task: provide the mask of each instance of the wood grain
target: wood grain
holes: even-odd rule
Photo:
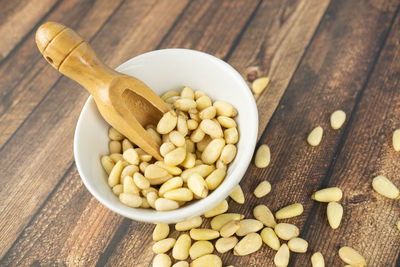
[[[0,2],[0,25],[22,16],[31,16],[21,25],[7,44],[0,43],[0,115],[0,244],[1,266],[150,266],[153,257],[151,235],[154,226],[129,220],[110,211],[95,200],[82,184],[73,161],[72,145],[74,127],[81,108],[88,94],[75,83],[58,75],[39,55],[33,43],[33,24],[46,20],[59,21],[75,29],[89,40],[104,61],[114,67],[133,56],[158,48],[185,47],[208,52],[226,60],[244,75],[248,67],[257,66],[263,75],[269,75],[272,81],[268,88],[256,98],[260,117],[259,144],[266,143],[271,147],[272,156],[271,165],[265,169],[256,169],[252,164],[243,179],[242,185],[246,195],[246,202],[243,206],[230,201],[230,210],[242,212],[250,219],[254,205],[264,203],[274,211],[288,204],[301,201],[306,211],[300,216],[286,221],[297,224],[301,229],[301,236],[310,241],[309,252],[302,254],[292,253],[290,266],[309,266],[312,252],[319,250],[324,254],[327,266],[343,266],[337,255],[338,248],[343,245],[353,246],[365,256],[370,266],[398,266],[400,261],[399,253],[400,239],[394,224],[400,217],[398,202],[385,199],[371,189],[371,178],[383,173],[399,186],[399,156],[391,147],[391,132],[400,126],[399,115],[399,3],[395,0],[379,0],[359,1],[354,0],[320,1],[293,0],[279,1],[213,1],[209,0],[115,1],[59,1],[46,10],[26,8],[20,3]],[[338,184],[344,191],[345,216],[340,229],[330,230],[326,218],[326,205],[312,201],[309,196],[317,189]],[[221,255],[225,265],[244,266],[271,266],[275,252],[265,246],[259,251],[247,257],[233,256],[231,252]],[[326,130],[320,147],[311,148],[305,140],[310,130],[319,123]],[[329,127],[329,114],[337,108],[345,110],[348,118],[342,129],[335,131]],[[266,178],[274,188],[268,196],[257,200],[251,193],[257,184]],[[171,227],[171,237],[180,235]],[[3,24],[0,28],[9,32],[9,27]],[[210,226],[207,219],[202,227]]]

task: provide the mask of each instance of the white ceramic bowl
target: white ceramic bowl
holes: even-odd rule
[[[241,180],[251,160],[255,147],[258,129],[258,113],[254,98],[245,82],[239,73],[224,61],[203,52],[185,49],[165,49],[146,53],[131,59],[119,66],[117,70],[123,73],[134,76],[143,81],[159,95],[168,90],[174,89],[179,90],[186,85],[190,86],[195,90],[202,90],[214,100],[222,100],[233,104],[238,110],[237,122],[240,134],[240,139],[237,145],[238,150],[236,158],[230,165],[224,182],[206,198],[172,211],[161,212],[150,209],[131,208],[122,204],[112,192],[107,183],[107,176],[101,165],[100,160],[101,155],[108,154],[108,145],[109,139],[107,135],[109,126],[103,119],[99,113],[92,97],[89,97],[82,110],[76,128],[74,140],[74,154],[77,167],[84,184],[93,196],[108,208],[124,216],[135,220],[154,223],[158,222],[173,223],[188,219],[192,217],[201,215],[217,205],[226,198]]]

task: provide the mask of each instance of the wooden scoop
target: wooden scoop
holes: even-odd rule
[[[162,161],[162,157],[159,152],[159,147],[148,133],[143,127],[150,124],[156,125],[164,113],[170,110],[169,106],[155,93],[145,84],[138,79],[118,72],[105,65],[98,57],[90,45],[80,36],[73,30],[61,24],[53,22],[47,22],[40,26],[36,33],[36,43],[40,51],[44,57],[52,66],[65,75],[79,83],[92,94],[97,105],[99,111],[105,120],[113,127],[145,151],[157,159]]]

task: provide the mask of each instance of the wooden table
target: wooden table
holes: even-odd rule
[[[256,98],[259,111],[260,127],[258,145],[268,143],[272,152],[271,165],[264,169],[257,169],[252,163],[241,184],[247,194],[245,205],[239,205],[230,201],[230,210],[244,213],[248,217],[252,217],[252,207],[262,202],[275,211],[281,207],[296,202],[303,203],[305,211],[301,216],[287,220],[299,226],[302,237],[309,241],[309,251],[305,254],[291,254],[290,266],[309,266],[312,252],[321,251],[325,257],[326,266],[344,266],[336,251],[345,244],[355,248],[368,260],[368,266],[400,266],[400,234],[395,225],[400,218],[400,202],[384,198],[371,189],[372,177],[383,173],[400,187],[400,153],[393,150],[391,142],[393,130],[400,127],[400,24],[399,1],[391,0],[278,0],[250,1],[172,0],[168,1],[50,0],[10,1],[2,0],[0,4],[0,179],[0,240],[1,266],[150,266],[153,256],[151,234],[154,226],[133,221],[111,212],[90,195],[79,178],[73,156],[73,134],[79,113],[88,95],[79,85],[60,75],[43,60],[34,43],[34,32],[44,21],[59,21],[71,27],[87,38],[105,62],[114,67],[132,57],[151,50],[170,47],[183,47],[204,51],[225,60],[244,75],[249,67],[258,67],[263,75],[272,78],[269,87]],[[327,223],[326,205],[312,201],[310,197],[314,191],[329,186],[339,186],[343,191],[344,218],[339,229],[333,231]],[[225,265],[246,266],[272,266],[275,252],[265,245],[258,252],[245,257],[236,257],[231,252],[221,255]],[[312,149],[306,142],[307,133],[318,124],[326,130],[321,145]],[[328,117],[335,109],[343,109],[347,115],[346,124],[339,130],[331,130]],[[257,184],[264,179],[270,180],[273,190],[268,196],[257,200],[251,193]]]

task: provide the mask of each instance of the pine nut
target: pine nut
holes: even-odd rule
[[[188,119],[190,120],[187,120],[187,126],[188,130],[195,130],[198,126],[198,122],[192,119]]]
[[[276,212],[275,216],[277,220],[278,219],[285,219],[295,217],[301,215],[303,212],[304,211],[303,206],[301,203],[296,203],[285,207]]]
[[[220,230],[220,235],[223,237],[229,237],[235,234],[238,229],[240,228],[240,224],[239,221],[235,220],[233,221],[231,221],[224,225]]]
[[[197,143],[201,141],[205,136],[205,132],[199,127],[198,128],[194,130],[191,134],[190,139],[192,141],[195,143]]]
[[[207,186],[209,190],[214,190],[221,184],[224,179],[226,175],[226,171],[223,169],[216,169],[210,174],[209,174],[205,180],[206,186]]]
[[[185,144],[185,140],[184,135],[179,132],[174,130],[169,133],[169,138],[172,143],[176,146],[179,147],[183,147]]]
[[[115,141],[113,140],[109,142],[109,149],[110,153],[121,153],[122,147],[121,143],[119,141]]]
[[[210,223],[213,230],[215,230],[219,231],[224,225],[230,221],[235,220],[240,220],[244,218],[245,217],[241,214],[235,213],[224,213],[226,214],[221,214],[216,216],[212,219]]]
[[[227,144],[235,144],[237,143],[239,139],[239,135],[238,131],[236,127],[232,127],[234,128],[229,128],[225,130],[224,131],[224,138]]]
[[[149,192],[145,195],[147,200],[147,201],[149,204],[153,209],[156,209],[155,203],[158,198],[158,196],[156,192]],[[142,192],[143,194],[143,191]]]
[[[119,131],[118,132],[115,128],[111,127],[110,128],[108,132],[108,135],[111,140],[117,141],[121,141],[125,138]]]
[[[325,263],[324,258],[322,254],[323,253],[317,252],[313,254],[311,258],[312,267],[325,267]]]
[[[164,198],[158,198],[155,202],[155,207],[157,211],[164,211],[173,210],[179,208],[179,206],[178,202]],[[150,205],[150,200],[149,203]]]
[[[141,162],[139,165],[139,170],[143,173],[145,173],[146,168],[150,165],[148,162]]]
[[[264,144],[258,148],[258,149],[256,153],[255,160],[255,164],[257,168],[264,168],[268,166],[270,162],[270,149],[268,145]]]
[[[189,235],[187,234],[183,234],[181,235],[180,235],[175,244],[172,251],[172,255],[174,259],[179,260],[183,260],[187,259],[189,255],[189,251],[191,244],[191,239]]]
[[[122,142],[122,151],[124,152],[128,149],[133,148],[133,144],[127,139],[125,138]]]
[[[223,163],[228,164],[232,162],[236,155],[237,151],[237,150],[236,146],[231,144],[227,144],[223,149],[221,153],[220,159],[221,159]]]
[[[209,119],[213,119],[216,115],[216,108],[212,106],[208,107],[204,109],[200,112],[199,111],[199,116],[201,120]]]
[[[165,192],[164,197],[164,198],[177,201],[191,201],[193,198],[193,194],[191,190],[187,188],[177,188],[179,189],[175,189]]]
[[[257,220],[253,219],[244,219],[239,222],[240,227],[239,228],[236,232],[236,235],[239,236],[244,236],[250,233],[252,233],[257,232],[263,228],[263,223]]]
[[[232,200],[233,200],[239,204],[243,204],[245,201],[244,195],[241,187],[239,186],[241,185],[237,185],[234,190],[233,190],[229,196],[230,196]]]
[[[279,250],[280,246],[280,242],[277,236],[272,228],[266,227],[261,231],[261,233],[260,234],[263,241],[266,244],[271,248],[275,250]]]
[[[125,167],[124,168],[121,174],[121,181],[125,176],[129,176],[133,177],[134,175],[134,173],[139,172],[139,167],[136,165],[129,165]]]
[[[342,110],[335,110],[331,115],[330,119],[331,127],[335,130],[340,129],[344,123],[346,119],[346,113]]]
[[[182,136],[186,136],[188,134],[188,130],[187,119],[181,114],[179,115],[178,116],[177,123],[177,127],[176,127],[178,131]]]
[[[210,266],[217,267],[222,267],[222,261],[219,256],[218,256],[214,254],[209,254],[200,257],[193,261],[192,262],[190,265],[190,267],[212,267]]]
[[[224,161],[223,163],[221,159],[218,159],[215,164],[216,168],[218,169],[222,169],[226,171],[227,169],[227,164],[224,163]]]
[[[186,149],[188,153],[194,153],[195,151],[195,146],[194,142],[189,139],[189,137],[185,137],[185,143]]]
[[[180,261],[176,262],[176,263],[171,266],[173,267],[189,267],[189,263],[185,261]]]
[[[187,185],[188,187],[193,193],[196,197],[201,198],[205,198],[208,194],[208,190],[206,182],[199,174],[193,173],[195,174],[190,175],[187,181]]]
[[[217,119],[221,126],[225,128],[232,128],[237,127],[236,121],[231,118],[224,116],[218,116]]]
[[[165,101],[172,110],[173,106],[174,108],[173,103],[179,99],[180,99],[180,96],[174,96],[167,98]]]
[[[196,108],[192,108],[190,109],[189,109],[188,113],[191,119],[194,120],[198,122],[200,121],[199,112]]]
[[[396,151],[400,151],[400,129],[396,129],[393,133],[392,141],[394,150]]]
[[[123,168],[123,164],[121,160],[119,160],[112,169],[109,176],[108,181],[109,186],[112,187],[118,184],[120,180],[120,178]]]
[[[136,150],[134,149],[127,149],[123,154],[123,158],[128,162],[133,165],[138,165],[139,163],[139,156]]]
[[[312,199],[313,199],[320,202],[336,202],[341,200],[342,199],[343,193],[341,189],[337,187],[329,187],[331,188],[320,189],[322,190],[317,191],[312,195]]]
[[[277,223],[274,230],[278,237],[284,240],[289,240],[298,236],[299,234],[299,228],[296,226],[292,224],[286,223]]]
[[[134,181],[134,182],[138,188],[143,189],[149,188],[150,186],[150,182],[141,174],[137,172],[138,173],[135,173],[133,177]]]
[[[146,209],[151,207],[149,203],[148,202],[146,197],[142,197],[142,203],[140,207]]]
[[[260,221],[266,226],[274,228],[276,224],[276,222],[274,216],[268,207],[264,205],[257,205],[253,210],[253,214],[256,219]]]
[[[130,207],[135,208],[140,207],[140,206],[142,203],[142,199],[140,196],[127,193],[121,193],[119,196],[119,200],[124,204]]]
[[[175,230],[180,231],[186,231],[195,228],[199,227],[202,223],[202,219],[199,215],[198,217],[196,217],[189,219],[185,221],[180,222],[175,225]]]
[[[114,154],[110,154],[109,157],[115,162],[113,163],[117,163],[119,160],[124,161],[122,154],[118,153],[112,153]]]
[[[161,145],[162,143],[162,142],[161,138],[159,134],[156,130],[152,128],[149,128],[145,130],[148,132],[148,133],[152,138],[157,145]]]
[[[183,181],[181,177],[174,177],[172,178],[164,183],[163,183],[159,189],[159,194],[162,198],[163,197],[165,193],[171,190],[173,190],[179,188],[183,186]]]
[[[196,105],[197,109],[201,111],[211,106],[212,106],[212,102],[210,98],[208,96],[204,95],[196,99]]]
[[[182,98],[186,98],[191,99],[193,100],[195,95],[194,96],[194,92],[192,88],[188,86],[185,86],[182,90],[180,95],[181,95]]]
[[[308,136],[307,141],[311,146],[318,146],[320,143],[322,139],[323,135],[323,128],[320,126],[318,126],[312,130]]]
[[[215,167],[212,165],[202,164],[189,169],[184,170],[181,174],[181,176],[184,182],[186,182],[190,175],[196,173],[203,177],[203,178],[208,176],[211,172],[215,170]]]
[[[262,77],[253,81],[252,85],[252,89],[255,94],[259,94],[266,88],[269,83],[269,78],[267,77]]]
[[[256,188],[254,191],[254,195],[258,198],[260,198],[266,196],[271,190],[271,184],[267,181],[262,181]]]
[[[158,197],[158,190],[156,188],[152,187],[149,188],[145,189],[144,188],[141,192],[141,194],[146,197],[147,197],[148,194],[152,192],[156,194]]]
[[[123,192],[135,195],[139,195],[139,189],[135,184],[132,177],[128,176],[125,176],[123,179]]]
[[[154,267],[170,267],[172,263],[172,262],[169,256],[165,254],[158,254],[154,257],[152,265]]]
[[[168,172],[164,169],[154,164],[151,164],[147,166],[144,173],[145,173],[145,177],[148,179],[155,179],[167,176],[168,174]]]
[[[161,240],[155,243],[152,248],[153,252],[157,254],[160,254],[168,252],[174,245],[176,241],[174,238],[167,238],[162,240]]]
[[[196,108],[196,103],[193,99],[181,98],[179,99],[178,99],[173,103],[175,108],[179,110],[187,112],[189,109]]]
[[[373,179],[372,186],[374,190],[383,196],[384,196],[391,199],[396,199],[400,198],[400,193],[398,188],[388,179],[384,176],[380,175]]]
[[[225,213],[228,209],[229,208],[228,203],[226,200],[222,201],[222,202],[212,209],[208,211],[203,216],[207,218],[212,217]]]
[[[158,161],[154,163],[154,164],[166,170],[169,174],[174,175],[179,175],[183,172],[182,171],[179,167],[168,165],[161,161]]]
[[[339,256],[344,262],[353,266],[361,267],[366,266],[366,262],[365,258],[354,249],[350,247],[345,246],[339,249]]]
[[[328,221],[332,229],[337,229],[339,226],[341,222],[343,214],[343,209],[342,205],[336,202],[330,202],[327,207],[327,215]]]
[[[222,138],[223,136],[223,132],[221,127],[219,123],[214,121],[210,119],[205,119],[203,120],[202,120],[199,126],[200,129],[206,134],[210,135],[213,139],[216,138]]]
[[[157,125],[157,132],[161,134],[166,134],[172,131],[175,127],[177,123],[177,116],[174,111],[170,111],[166,113],[165,113],[160,120]]]
[[[167,99],[174,96],[179,96],[179,93],[175,90],[172,90],[168,91],[161,96],[161,99],[165,101]]]
[[[288,246],[285,244],[283,244],[279,249],[275,255],[274,260],[275,265],[278,267],[286,267],[289,263],[290,256],[290,252]]]
[[[170,229],[168,224],[157,223],[153,231],[152,237],[154,241],[159,241],[168,237]]]
[[[217,110],[217,114],[218,116],[235,117],[237,114],[237,110],[230,104],[226,102],[220,101],[215,101],[213,104],[213,105]]]
[[[287,244],[289,248],[292,252],[301,253],[306,253],[308,247],[308,243],[306,240],[297,237],[290,240],[289,240],[288,244]]]
[[[182,147],[179,147],[175,149],[167,154],[164,158],[165,165],[166,164],[171,166],[175,166],[178,165],[184,161],[186,157],[186,149]]]
[[[216,241],[215,246],[216,250],[220,253],[225,253],[234,248],[238,242],[238,239],[234,236],[230,237],[220,238]]]
[[[215,230],[209,229],[204,229],[196,228],[190,230],[190,237],[194,240],[210,240],[215,239],[219,237],[219,232]]]
[[[189,153],[186,153],[186,155],[185,159],[180,165],[185,168],[188,169],[193,168],[195,165],[196,158],[195,154],[191,153],[187,152]]]
[[[208,241],[196,241],[191,247],[189,250],[189,254],[191,259],[194,260],[202,256],[210,254],[214,251],[214,247],[212,243]]]
[[[115,185],[112,189],[113,193],[117,196],[119,196],[122,192],[123,194],[123,186],[120,184]]]
[[[242,256],[250,254],[260,249],[262,245],[262,240],[259,234],[255,233],[249,233],[238,242],[234,248],[234,255]]]
[[[110,174],[112,169],[113,169],[114,165],[115,165],[113,160],[108,156],[102,156],[101,159],[101,163],[104,169],[108,175]]]
[[[160,153],[164,158],[166,154],[170,152],[176,148],[175,145],[170,142],[167,142],[163,143],[160,147]]]
[[[143,149],[139,148],[135,148],[135,151],[138,153],[140,161],[144,162],[148,162],[151,161],[152,157],[152,156],[146,153]]]

